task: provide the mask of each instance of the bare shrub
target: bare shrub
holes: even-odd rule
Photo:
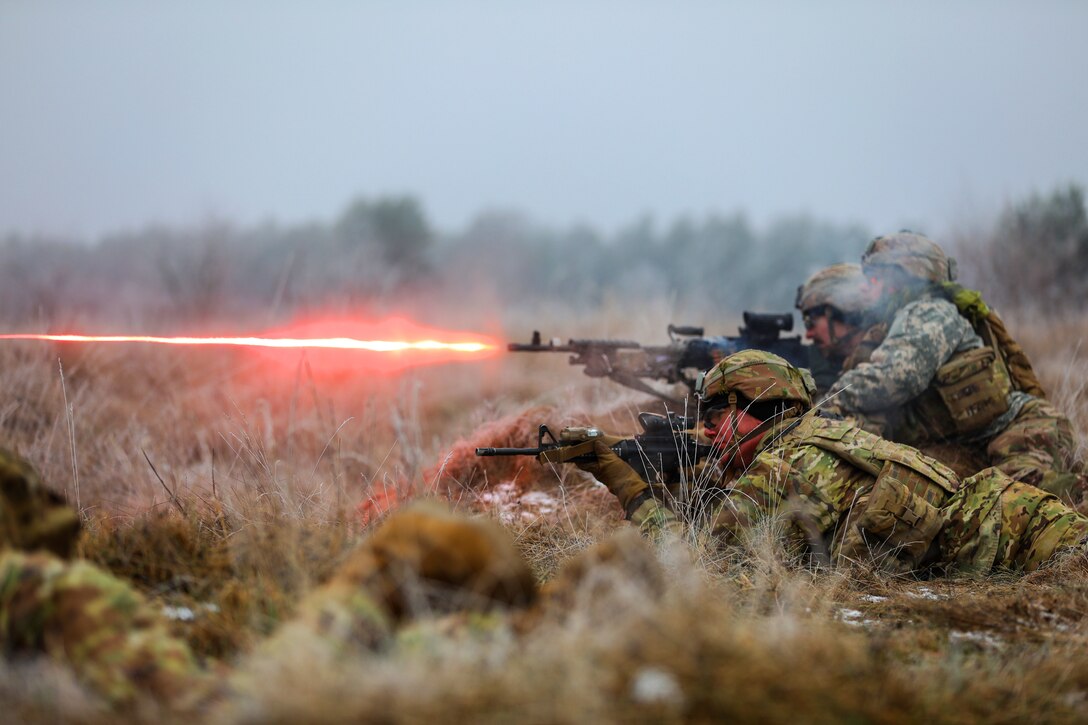
[[[1075,309],[1074,301],[1083,299],[1088,291],[1088,222],[1083,189],[1072,184],[1043,195],[1035,194],[1027,199],[1007,204],[993,226],[953,240],[964,278],[968,283],[980,286],[993,303],[1009,308],[1050,312]]]

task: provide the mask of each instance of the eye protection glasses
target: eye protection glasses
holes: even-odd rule
[[[824,305],[807,309],[802,312],[802,321],[806,330],[811,330],[815,326],[817,319],[828,315],[829,311],[828,306]]]

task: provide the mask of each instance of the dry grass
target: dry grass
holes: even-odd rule
[[[1075,721],[1088,717],[1088,563],[1076,557],[1027,577],[983,582],[899,580],[865,570],[816,573],[791,565],[770,528],[755,535],[745,550],[723,554],[704,541],[648,554],[641,542],[609,537],[626,526],[612,497],[577,471],[545,469],[530,459],[480,462],[470,453],[476,445],[530,445],[538,423],[593,422],[612,432],[632,432],[642,399],[609,384],[585,379],[561,360],[519,356],[481,367],[454,366],[377,380],[317,380],[305,367],[274,371],[241,354],[106,348],[59,349],[13,344],[0,347],[4,400],[0,412],[3,436],[81,507],[87,522],[81,553],[136,585],[159,605],[193,613],[174,624],[199,654],[244,670],[241,688],[219,716],[223,721],[461,721],[528,722],[753,720],[762,722]],[[461,508],[497,518],[509,527],[541,582],[553,582],[535,614],[484,620],[423,619],[401,635],[392,653],[335,659],[306,646],[278,657],[251,655],[255,645],[290,617],[302,596],[329,577],[384,505],[434,491]],[[1024,343],[1057,402],[1086,430],[1088,405],[1083,392],[1088,354],[1076,345],[1088,330],[1086,317],[1057,323],[1011,318],[1010,325]],[[70,719],[91,722],[108,717],[63,672],[38,664],[5,665],[0,672],[0,702],[20,720]],[[662,342],[669,304],[660,302],[641,329],[624,328],[619,306],[608,314],[609,334]],[[584,328],[563,334],[603,334]]]

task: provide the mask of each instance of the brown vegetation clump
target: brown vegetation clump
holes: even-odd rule
[[[175,622],[175,628],[199,656],[232,657],[290,617],[300,596],[331,577],[355,539],[347,527],[285,521],[274,511],[266,511],[264,520],[242,520],[241,516],[225,514],[221,507],[210,508],[198,500],[187,500],[182,512],[171,509],[152,509],[130,520],[95,518],[86,527],[80,546],[86,558],[126,580],[152,598],[163,602],[164,609]]]
[[[369,593],[396,619],[408,617],[422,607],[425,612],[443,612],[466,608],[465,602],[474,600],[509,605],[526,605],[536,597],[536,585],[528,566],[518,553],[509,534],[494,521],[453,515],[445,505],[425,500],[404,508],[375,531],[338,568],[332,579],[333,585],[358,588]]]
[[[607,595],[609,587],[620,580],[627,586],[639,586],[645,590],[640,597],[658,601],[664,594],[666,586],[665,573],[650,544],[633,529],[624,529],[565,561],[555,577],[550,579],[541,591],[541,603],[535,615],[561,621],[581,610],[580,597],[587,597],[589,602]]]

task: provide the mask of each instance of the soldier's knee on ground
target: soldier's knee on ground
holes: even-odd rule
[[[1053,496],[1048,495],[1041,503],[1032,518],[1028,530],[1024,532],[1020,551],[1015,561],[1023,571],[1030,572],[1050,563],[1062,555],[1082,547],[1088,538],[1088,518],[1078,513]]]
[[[1015,479],[1035,486],[1061,497],[1068,502],[1076,502],[1075,489],[1083,485],[1076,477],[1064,475],[1078,473],[1080,467],[1075,461],[1075,438],[1071,422],[1051,404],[1042,400],[1034,400],[1027,403],[1014,421],[988,444],[987,452],[992,464]]]
[[[468,609],[487,609],[497,605],[525,606],[536,597],[536,584],[531,569],[517,550],[512,537],[497,522],[456,514],[438,502],[424,501],[407,506],[391,516],[352,554],[330,582],[330,586],[362,588],[396,620],[416,613],[445,612]]]
[[[1030,572],[1056,559],[1064,552],[1081,547],[1088,537],[1088,518],[1078,513],[1055,496],[1029,484],[1016,481],[993,467],[965,481],[961,488],[945,508],[946,522],[941,537],[945,563],[964,574],[983,575],[999,570]]]

